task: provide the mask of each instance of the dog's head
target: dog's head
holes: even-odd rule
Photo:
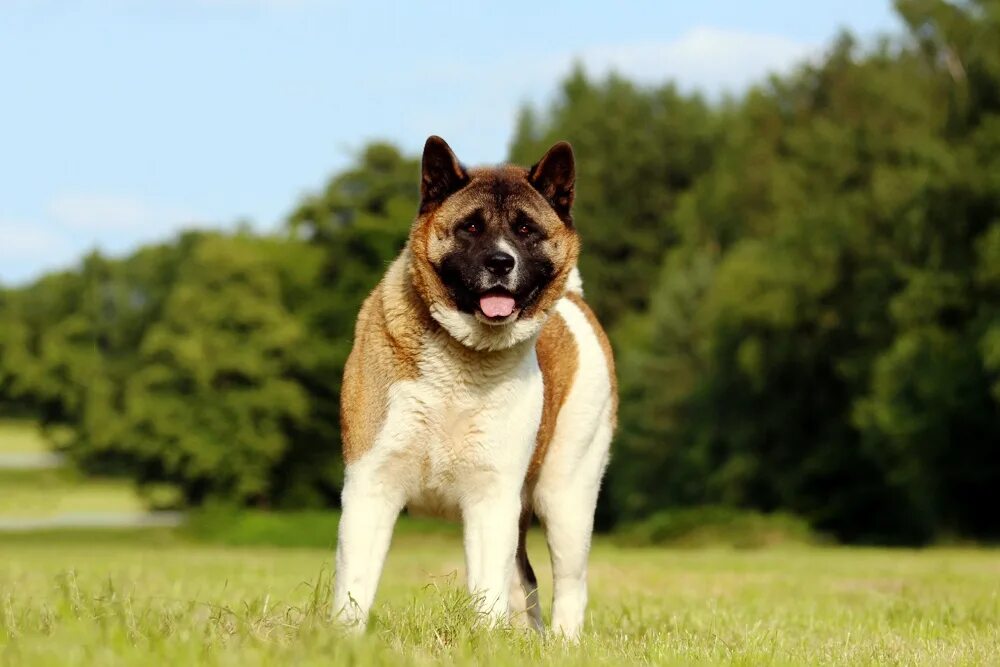
[[[565,291],[567,278],[575,266],[580,246],[571,218],[575,177],[574,156],[569,143],[558,142],[530,169],[507,165],[493,168],[465,169],[443,139],[433,136],[426,141],[422,161],[421,204],[409,238],[414,284],[433,316],[453,337],[472,349],[489,350],[508,348],[538,333],[548,313]]]

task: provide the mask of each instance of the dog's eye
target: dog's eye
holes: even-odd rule
[[[457,226],[457,230],[473,236],[478,235],[485,230],[485,225],[481,214],[477,212],[469,216]]]
[[[531,220],[526,216],[522,214],[514,221],[513,230],[517,236],[527,237],[536,233],[537,229]]]

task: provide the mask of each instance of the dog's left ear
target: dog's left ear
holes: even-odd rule
[[[571,211],[574,198],[575,174],[575,161],[572,147],[567,141],[557,142],[530,170],[528,180],[547,200],[562,220],[568,225],[572,224]]]
[[[440,136],[432,135],[426,141],[422,157],[421,182],[420,195],[421,193],[420,209],[421,213],[442,203],[446,198],[466,185],[469,180],[467,173],[447,143]]]

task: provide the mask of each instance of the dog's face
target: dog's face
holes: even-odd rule
[[[465,170],[442,138],[430,137],[425,146],[422,163],[421,208],[410,235],[414,283],[435,319],[461,342],[476,349],[501,349],[526,339],[539,331],[549,310],[564,293],[567,276],[575,266],[580,245],[571,218],[575,169],[572,150],[566,142],[557,144],[531,169],[509,166]]]

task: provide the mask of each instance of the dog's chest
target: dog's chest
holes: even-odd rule
[[[402,487],[411,511],[454,517],[459,513],[463,500],[501,484],[520,484],[533,451],[542,409],[542,380],[533,349],[514,359],[486,359],[478,363],[457,363],[453,360],[431,358],[424,364],[419,378],[401,383],[391,391],[389,414],[396,425],[385,459],[389,481]]]

